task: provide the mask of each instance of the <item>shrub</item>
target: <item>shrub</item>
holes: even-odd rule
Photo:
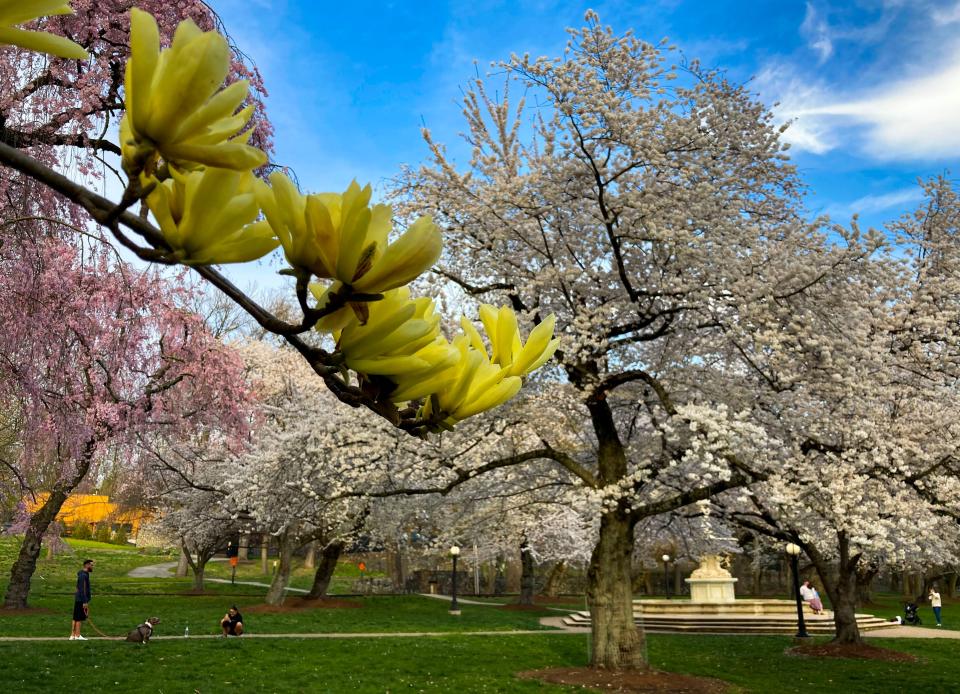
[[[125,530],[121,527],[114,533],[111,541],[115,544],[122,545],[128,545],[128,536]]]
[[[98,524],[95,531],[93,539],[99,542],[110,543],[112,533],[109,524]]]
[[[82,522],[78,522],[73,525],[69,533],[70,537],[77,539],[88,540],[92,538],[92,532],[88,523]]]

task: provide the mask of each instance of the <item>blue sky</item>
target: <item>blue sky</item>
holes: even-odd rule
[[[564,49],[566,27],[582,25],[584,12],[591,7],[619,33],[629,29],[650,42],[666,38],[689,58],[699,58],[706,66],[725,69],[732,80],[749,83],[781,120],[795,120],[787,135],[794,159],[810,187],[809,208],[845,222],[858,211],[865,226],[881,224],[914,207],[920,197],[915,180],[960,167],[960,0],[863,0],[858,2],[685,0],[577,2],[516,1],[334,2],[298,0],[211,0],[233,37],[260,66],[271,94],[267,108],[276,128],[277,162],[293,167],[308,191],[342,190],[353,177],[381,189],[402,164],[417,164],[428,154],[418,131],[424,123],[439,141],[455,146],[461,129],[459,90],[475,73],[474,60],[482,72],[512,52],[555,56]]]

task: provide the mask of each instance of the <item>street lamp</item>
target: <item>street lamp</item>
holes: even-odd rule
[[[663,554],[661,558],[664,564],[664,582],[666,599],[670,600],[670,591],[668,571],[668,564],[671,559],[669,554]]]
[[[452,615],[461,615],[457,600],[457,562],[460,552],[460,548],[455,545],[449,549],[449,553],[452,558],[452,599],[450,604],[449,613]]]
[[[788,543],[785,548],[786,553],[790,556],[792,566],[794,590],[798,620],[798,630],[796,636],[798,638],[806,638],[809,636],[806,630],[805,621],[803,611],[803,604],[800,592],[799,571],[799,556],[801,552],[801,548],[796,544],[792,543]]]

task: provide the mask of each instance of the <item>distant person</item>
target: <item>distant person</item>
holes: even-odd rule
[[[242,616],[235,605],[230,607],[228,611],[224,616],[220,623],[221,628],[223,632],[221,636],[226,637],[230,635],[241,636],[244,630]]]
[[[941,614],[942,602],[940,593],[937,590],[937,586],[931,586],[928,597],[932,607],[938,627],[942,627],[941,620]]]
[[[810,581],[804,581],[800,588],[801,598],[811,606],[815,614],[823,614],[823,606],[818,593],[814,587],[812,586]]]
[[[811,586],[813,593],[813,597],[810,602],[811,607],[816,614],[824,615],[824,609],[822,601],[819,593],[815,587]]]
[[[82,569],[78,571],[73,612],[72,630],[69,640],[88,640],[80,634],[82,623],[88,618],[91,595],[90,575],[94,567],[94,560],[86,559],[82,565]]]

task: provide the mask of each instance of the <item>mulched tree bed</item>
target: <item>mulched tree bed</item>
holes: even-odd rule
[[[919,662],[918,658],[909,654],[877,647],[865,644],[848,644],[826,643],[824,644],[808,644],[791,647],[785,651],[787,655],[806,657],[856,659],[865,660],[877,660],[890,662],[909,663]]]
[[[685,694],[721,694],[728,691],[730,687],[729,683],[714,679],[652,670],[640,671],[614,671],[590,668],[551,668],[517,673],[517,678],[535,680],[548,683],[574,686],[589,689],[636,694],[658,693]]]
[[[52,614],[55,612],[48,608],[34,608],[29,607],[25,608],[0,608],[0,617],[5,616],[26,616],[48,614]]]
[[[315,609],[351,609],[364,607],[361,602],[350,600],[330,598],[309,599],[303,598],[287,598],[282,605],[276,605],[260,604],[245,608],[243,612],[263,614],[287,613]]]

